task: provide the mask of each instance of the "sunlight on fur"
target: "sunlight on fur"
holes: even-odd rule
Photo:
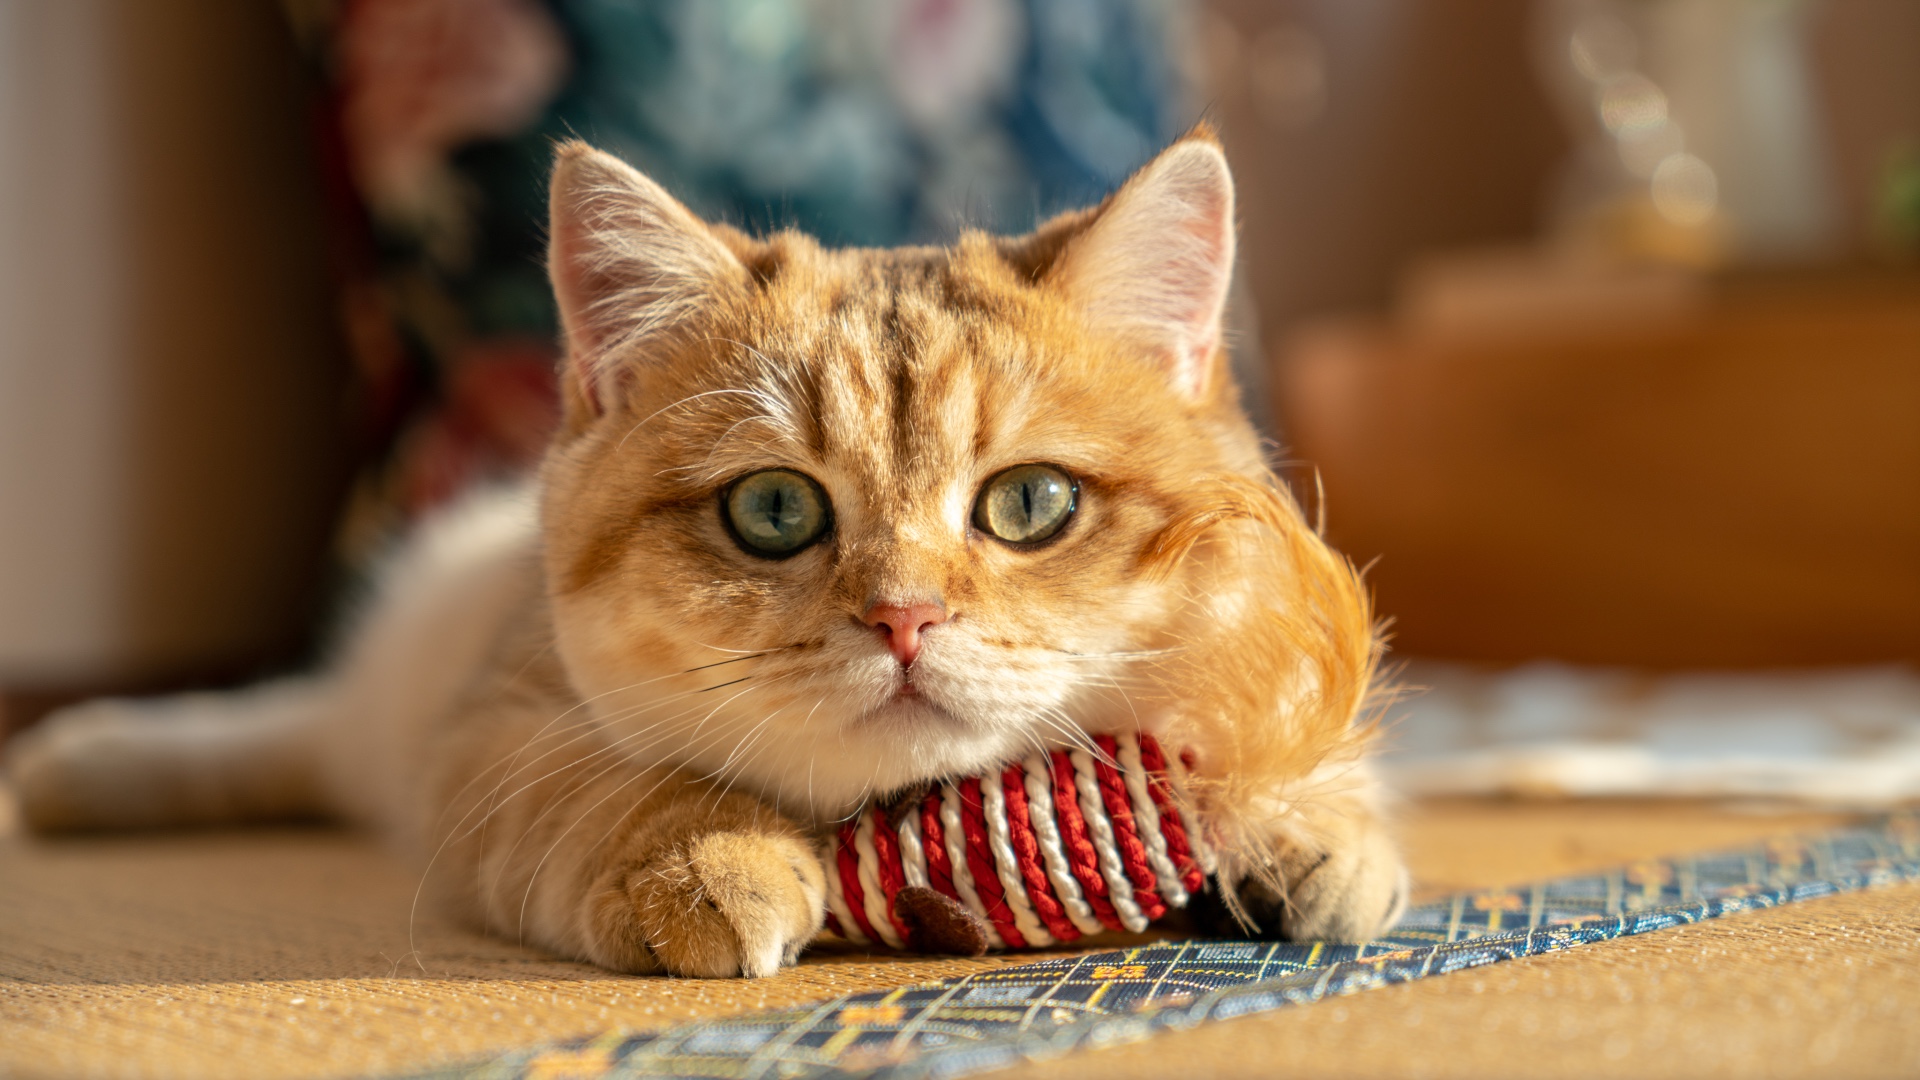
[[[564,418],[538,477],[520,488],[476,493],[422,527],[387,570],[381,594],[323,672],[232,694],[92,703],[61,715],[20,743],[10,762],[30,822],[43,829],[189,824],[318,812],[382,829],[423,862],[423,894],[496,933],[622,971],[765,976],[794,961],[824,919],[823,835],[871,800],[1101,733],[1141,729],[1193,756],[1192,797],[1221,854],[1224,901],[1248,929],[1295,938],[1367,938],[1398,913],[1406,883],[1366,758],[1378,645],[1359,575],[1323,543],[1268,468],[1226,368],[1220,321],[1234,259],[1233,188],[1218,142],[1202,127],[1160,154],[1100,207],[1059,216],[1023,238],[967,232],[950,248],[830,250],[791,230],[760,239],[699,220],[650,179],[579,142],[559,147],[552,185],[550,271],[565,330]],[[984,484],[1006,475],[1031,486],[1004,489],[991,520],[979,508]]]

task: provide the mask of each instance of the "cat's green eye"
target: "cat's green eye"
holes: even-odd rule
[[[745,548],[756,554],[776,558],[791,555],[817,540],[830,525],[830,507],[825,494],[816,482],[801,473],[781,469],[773,469],[750,474],[736,481],[724,492],[724,513],[734,535]]]
[[[1030,464],[1015,467],[999,473],[986,483],[979,494],[973,519],[978,528],[1002,540],[1016,544],[1035,544],[1051,538],[1065,525],[1075,510],[1077,490],[1074,481],[1063,471],[1050,465]]]

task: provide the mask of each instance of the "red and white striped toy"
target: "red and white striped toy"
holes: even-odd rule
[[[1199,829],[1183,816],[1183,764],[1168,759],[1150,734],[1095,737],[1099,755],[1078,749],[1030,755],[994,774],[943,783],[912,804],[869,808],[843,827],[825,861],[829,886],[827,931],[852,942],[927,952],[960,952],[1044,947],[1111,930],[1139,931],[1201,890],[1215,860]],[[956,919],[973,926],[957,938],[941,924]],[[946,914],[929,919],[928,904],[943,908]]]

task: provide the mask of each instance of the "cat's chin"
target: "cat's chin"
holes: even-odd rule
[[[970,728],[966,721],[931,699],[923,692],[913,691],[910,686],[880,705],[867,711],[854,722],[855,727],[886,734],[898,733],[903,735],[927,731],[953,732]]]

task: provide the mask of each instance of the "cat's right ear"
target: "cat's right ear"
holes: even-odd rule
[[[746,281],[745,267],[702,221],[654,181],[614,157],[574,140],[558,146],[550,191],[549,274],[560,315],[567,355],[567,370],[585,404],[598,414],[611,408],[651,348],[683,328],[696,313],[719,294]]]
[[[1221,367],[1222,320],[1235,257],[1234,190],[1224,151],[1211,128],[1203,123],[1148,162],[1092,213],[1066,216],[1055,227],[1067,236],[1064,252],[1050,274],[1069,301],[1099,330],[1131,340],[1158,364],[1175,390],[1190,401],[1204,400],[1218,385],[1213,373]]]

